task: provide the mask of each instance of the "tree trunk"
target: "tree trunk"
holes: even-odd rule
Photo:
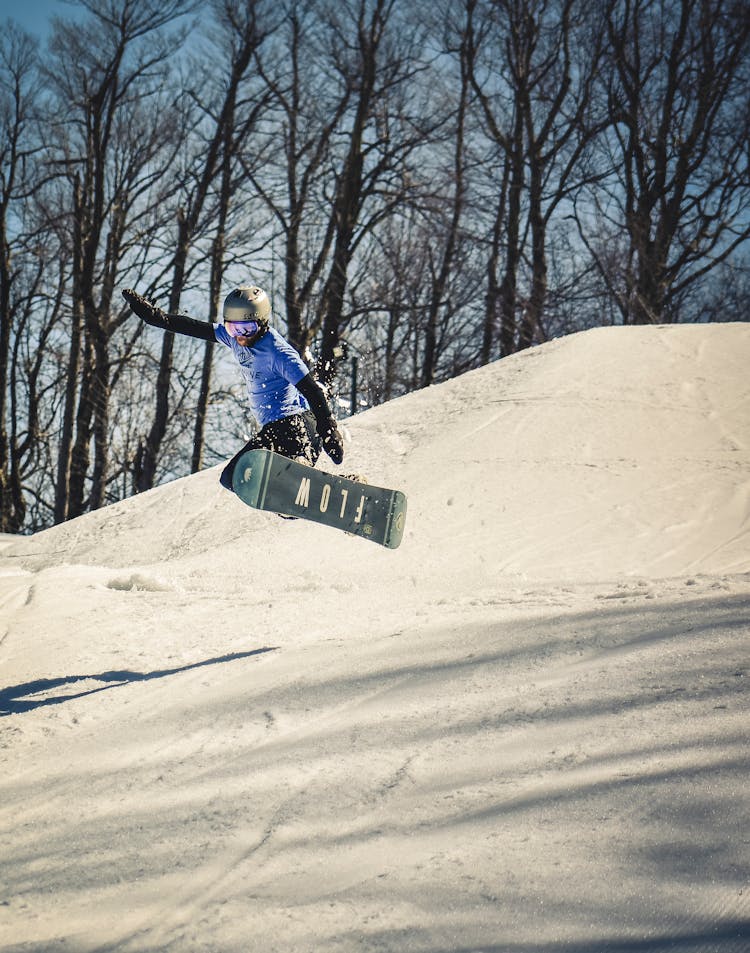
[[[533,157],[531,163],[529,187],[529,221],[531,233],[531,264],[532,268],[531,287],[528,304],[523,316],[519,333],[519,350],[529,347],[541,336],[542,317],[547,295],[547,269],[545,225],[542,210],[542,173],[538,157]]]
[[[456,122],[453,167],[453,192],[451,204],[451,213],[439,269],[435,279],[432,284],[427,319],[424,357],[420,384],[423,388],[434,383],[437,366],[438,352],[437,330],[439,313],[443,307],[455,256],[464,204],[464,141],[469,82],[466,42],[465,35],[461,50],[460,63],[461,82]]]

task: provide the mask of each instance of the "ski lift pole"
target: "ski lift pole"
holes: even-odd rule
[[[357,392],[358,378],[358,357],[353,354],[351,365],[351,400],[350,415],[354,415],[357,411],[357,404],[358,396]]]

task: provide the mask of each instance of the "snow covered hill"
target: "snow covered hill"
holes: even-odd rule
[[[251,511],[217,485],[218,467],[0,548],[0,951],[234,952],[554,953],[750,950],[750,799],[748,795],[748,644],[750,608],[750,325],[597,329],[564,338],[366,412],[348,422],[353,437],[343,469],[407,491],[410,506],[404,543],[394,552],[322,527]]]

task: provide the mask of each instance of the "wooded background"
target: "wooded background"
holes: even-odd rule
[[[168,310],[220,321],[221,301],[234,285],[253,282],[269,290],[277,327],[314,363],[346,415],[350,371],[356,361],[359,399],[364,407],[424,387],[555,336],[598,325],[748,320],[750,209],[750,3],[739,0],[299,0],[83,0],[54,22],[44,45],[7,20],[0,39],[0,532],[32,532],[219,461],[233,452],[251,429],[239,379],[222,369],[222,350],[146,328],[125,308],[120,289],[132,286]]]

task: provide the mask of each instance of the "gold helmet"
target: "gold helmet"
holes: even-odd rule
[[[236,323],[257,322],[260,327],[264,328],[268,326],[268,320],[271,313],[271,304],[267,293],[262,289],[256,286],[241,286],[232,291],[225,299],[223,309],[223,317],[224,323]]]

